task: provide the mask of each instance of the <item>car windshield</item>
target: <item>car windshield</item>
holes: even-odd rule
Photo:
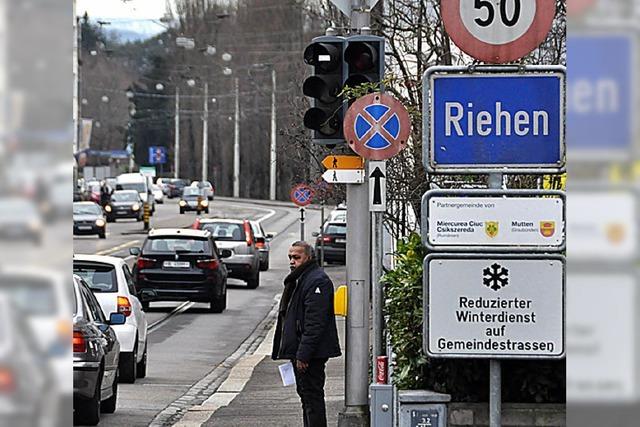
[[[4,294],[8,295],[12,303],[21,313],[25,313],[28,316],[50,316],[58,312],[56,305],[58,301],[53,287],[51,283],[45,280],[21,277],[3,277],[0,281],[0,289]]]
[[[99,205],[93,204],[82,204],[74,203],[73,208],[73,215],[100,215],[103,213]]]
[[[207,239],[197,239],[185,237],[157,237],[155,238],[149,238],[145,243],[142,251],[144,254],[157,253],[175,253],[179,252],[192,253],[212,253]]]
[[[144,183],[118,183],[116,188],[123,190],[134,190],[138,192],[138,193],[142,193],[146,192],[146,187]]]
[[[99,293],[106,292],[117,292],[118,288],[117,283],[115,267],[113,265],[82,262],[74,262],[73,269],[74,273],[83,278],[89,286],[93,292]]]
[[[201,195],[201,190],[196,187],[185,187],[183,190],[183,197],[190,197],[197,196]]]
[[[112,201],[117,202],[129,202],[129,201],[133,202],[138,201],[139,197],[139,193],[132,191],[117,191],[112,194],[111,199]]]
[[[346,235],[347,231],[346,224],[328,224],[325,229],[325,234],[341,234]]]
[[[244,241],[246,238],[244,228],[241,224],[233,223],[206,223],[202,225],[202,230],[207,230],[211,232],[215,240],[226,241]]]

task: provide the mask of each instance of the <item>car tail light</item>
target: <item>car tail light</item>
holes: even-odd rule
[[[192,225],[192,227],[191,228],[196,230],[200,229],[200,220],[201,219],[197,218],[196,219]]]
[[[196,262],[196,266],[199,268],[209,270],[214,270],[218,269],[220,264],[218,260],[216,259],[206,259],[204,260],[200,260]]]
[[[256,239],[256,247],[260,249],[264,249],[266,246],[264,240],[258,239]]]
[[[82,332],[80,331],[74,331],[73,334],[73,352],[76,353],[85,353],[87,350],[87,344],[84,336]]]
[[[132,307],[130,302],[128,298],[124,296],[118,296],[117,299],[117,312],[124,315],[125,317],[129,317],[131,315],[132,311]]]
[[[141,269],[150,268],[154,267],[156,263],[156,260],[154,259],[139,257],[137,261],[137,266],[139,270]]]
[[[328,236],[324,236],[322,240],[326,243],[330,243],[332,241],[332,237]]]
[[[252,232],[250,224],[248,221],[244,221],[244,228],[246,239],[247,246],[251,246],[253,243]]]
[[[15,388],[15,381],[13,373],[9,368],[0,367],[0,392],[12,392]]]

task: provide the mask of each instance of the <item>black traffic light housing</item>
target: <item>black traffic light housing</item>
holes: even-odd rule
[[[344,59],[346,70],[346,76],[345,85],[351,87],[356,87],[362,84],[369,83],[379,83],[383,80],[385,68],[385,41],[383,37],[367,35],[348,37],[344,53]],[[384,89],[381,84],[380,90]]]
[[[343,60],[345,41],[344,37],[328,36],[322,36],[313,39],[312,43],[304,50],[304,63],[313,67],[313,75],[306,79],[303,85],[303,94],[313,99],[312,106],[304,115],[304,126],[313,130],[313,142],[317,144],[328,145],[344,143],[342,124],[346,108],[344,100],[340,95],[346,75],[345,64]]]

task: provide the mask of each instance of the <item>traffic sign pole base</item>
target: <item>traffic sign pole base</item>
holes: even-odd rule
[[[346,407],[339,413],[338,420],[338,427],[369,427],[369,407],[365,405],[366,406],[350,406]]]

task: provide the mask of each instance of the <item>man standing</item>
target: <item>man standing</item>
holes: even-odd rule
[[[328,358],[341,356],[333,305],[333,283],[316,262],[313,255],[313,249],[307,242],[299,241],[292,244],[288,253],[291,272],[285,279],[283,295],[280,304],[276,331],[274,337],[272,359],[289,359],[293,363],[296,380],[297,392],[301,399],[305,427],[325,427],[327,423],[324,397],[325,367]]]

